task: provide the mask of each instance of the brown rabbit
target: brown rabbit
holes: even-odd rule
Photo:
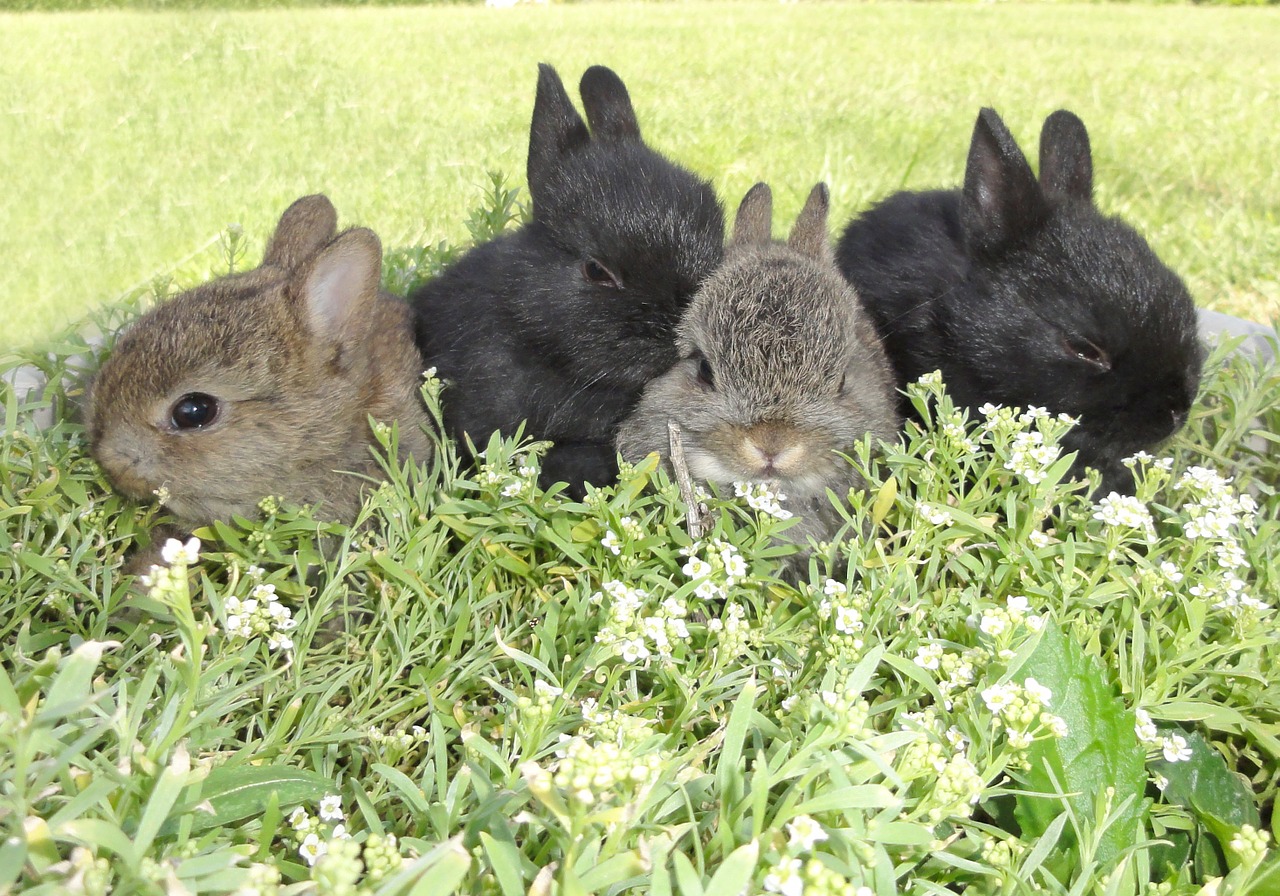
[[[118,490],[140,500],[158,493],[167,509],[185,525],[194,527],[236,515],[252,519],[262,498],[275,495],[291,503],[318,505],[322,514],[348,523],[357,514],[366,477],[379,476],[368,419],[399,422],[400,454],[427,461],[434,451],[420,394],[422,364],[414,343],[411,314],[402,300],[380,291],[381,244],[372,230],[355,228],[336,234],[336,210],[324,195],[299,198],[282,215],[259,268],[198,286],[149,311],[126,330],[91,385],[86,418],[91,452]]]

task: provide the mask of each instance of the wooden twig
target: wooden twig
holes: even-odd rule
[[[683,447],[681,427],[674,421],[669,421],[670,459],[681,495],[687,507],[687,528],[691,539],[696,542],[700,540],[705,532],[702,508],[695,495],[691,476],[688,469]]]

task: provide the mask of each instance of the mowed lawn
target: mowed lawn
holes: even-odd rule
[[[0,345],[10,347],[42,338],[158,274],[173,273],[184,286],[207,276],[219,256],[212,244],[228,222],[241,223],[258,248],[281,209],[302,193],[325,191],[345,221],[375,227],[388,247],[466,238],[465,213],[479,202],[488,170],[523,185],[527,130],[538,61],[553,62],[573,89],[584,67],[603,62],[624,76],[650,143],[713,179],[729,209],[757,179],[774,184],[779,222],[791,220],[814,180],[831,184],[836,224],[892,189],[959,183],[974,115],[985,103],[998,107],[1033,159],[1041,120],[1059,106],[1076,110],[1092,130],[1099,204],[1132,220],[1187,279],[1200,303],[1267,321],[1280,310],[1280,145],[1275,84],[1280,83],[1280,10],[1153,6],[780,4],[750,3],[575,5],[498,10],[472,7],[28,14],[0,16],[0,293],[6,310]]]

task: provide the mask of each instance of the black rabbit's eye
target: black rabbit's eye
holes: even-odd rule
[[[171,419],[174,426],[180,430],[201,428],[210,424],[217,418],[219,407],[217,399],[205,393],[191,393],[181,397],[172,408]]]
[[[715,386],[714,373],[708,360],[704,357],[699,360],[698,371],[698,380],[704,387],[714,389]]]
[[[594,284],[608,288],[615,289],[621,288],[621,282],[611,271],[592,258],[588,258],[581,266],[581,273],[585,280]]]
[[[1079,359],[1101,370],[1106,371],[1111,369],[1112,363],[1107,352],[1089,340],[1081,337],[1074,338],[1070,337],[1064,337],[1064,349]]]

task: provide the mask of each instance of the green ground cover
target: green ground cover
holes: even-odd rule
[[[1,346],[39,339],[158,274],[173,272],[186,284],[206,276],[218,258],[210,244],[229,221],[261,236],[291,199],[308,192],[329,192],[345,221],[374,227],[390,247],[466,238],[463,222],[492,169],[521,182],[536,61],[551,61],[570,83],[590,63],[608,63],[624,75],[650,142],[713,179],[730,206],[759,178],[773,182],[780,220],[790,220],[815,179],[829,181],[837,223],[892,189],[958,182],[974,116],[980,104],[995,104],[1018,137],[1032,148],[1043,116],[1061,105],[1076,110],[1093,131],[1100,204],[1138,224],[1205,305],[1269,321],[1280,306],[1279,134],[1270,111],[1279,74],[1280,17],[1276,11],[1186,7],[731,4],[557,6],[519,9],[451,8],[0,14],[0,155],[6,167],[0,215],[0,293],[7,301]]]

